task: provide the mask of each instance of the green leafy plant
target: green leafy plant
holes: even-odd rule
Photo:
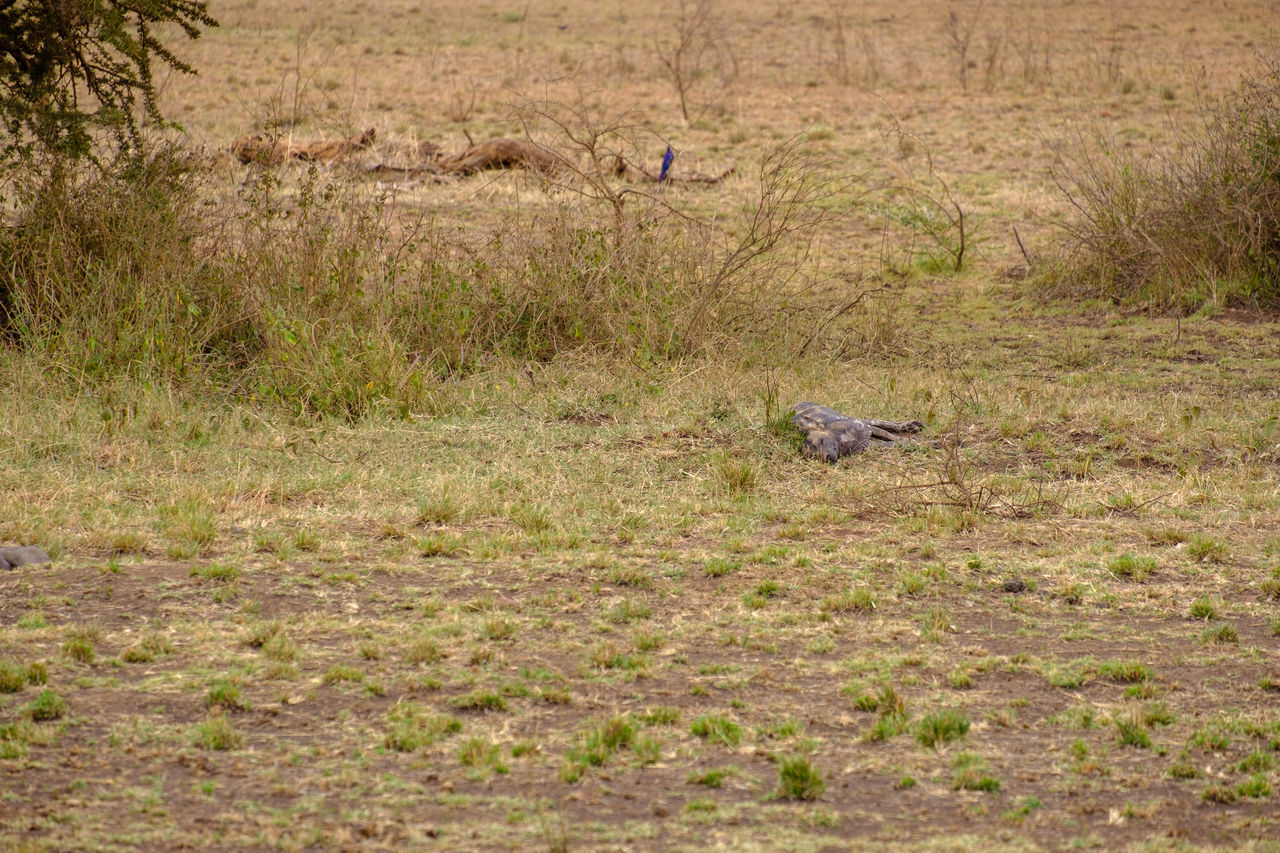
[[[106,1],[93,4],[13,3],[0,10],[0,30],[5,42],[6,70],[0,77],[0,113],[7,131],[9,149],[30,154],[29,138],[60,155],[78,157],[90,154],[94,128],[111,130],[121,144],[139,144],[138,104],[152,121],[162,122],[154,78],[156,61],[183,74],[195,71],[159,40],[170,23],[194,40],[204,28],[218,26],[202,0],[145,0],[141,2]]]

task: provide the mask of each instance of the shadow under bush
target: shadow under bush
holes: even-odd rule
[[[1180,129],[1177,148],[1142,160],[1103,141],[1064,158],[1064,171],[1055,177],[1077,214],[1066,226],[1067,236],[1058,263],[1039,282],[1051,296],[1104,298],[1115,302],[1183,312],[1207,304],[1246,304],[1273,309],[1280,306],[1280,52],[1265,56],[1258,71],[1244,80],[1238,92],[1217,104],[1203,106],[1197,127]]]

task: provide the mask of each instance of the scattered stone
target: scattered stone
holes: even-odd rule
[[[1015,594],[1023,592],[1027,590],[1027,586],[1023,580],[1019,578],[1005,580],[1003,584],[1003,591]]]
[[[46,563],[51,562],[49,555],[39,547],[33,546],[5,546],[0,548],[0,570],[11,570],[24,565]]]

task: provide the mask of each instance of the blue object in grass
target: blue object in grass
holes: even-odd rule
[[[660,173],[658,178],[658,182],[662,182],[666,177],[674,159],[674,153],[672,148],[668,145],[664,154]]]

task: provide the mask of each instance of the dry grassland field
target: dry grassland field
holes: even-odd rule
[[[201,224],[193,240],[162,241],[170,220],[103,220],[101,227],[164,278],[154,295],[107,302],[0,354],[0,543],[42,546],[53,562],[0,572],[0,850],[1280,850],[1280,335],[1276,304],[1208,269],[1138,298],[1112,298],[1082,286],[1080,187],[1123,164],[1190,156],[1250,80],[1273,86],[1280,10],[1271,2],[741,0],[631,3],[602,0],[475,2],[218,0],[218,29],[170,45],[200,73],[160,78],[162,112],[182,125],[190,158],[176,207]],[[805,399],[851,414],[924,423],[917,440],[827,463],[804,457],[786,410]],[[185,295],[192,275],[228,259],[216,279],[240,301],[185,350],[138,318],[176,299],[175,330],[223,310]],[[495,137],[531,140],[557,164],[456,174],[431,165]],[[257,134],[270,146],[355,138],[373,127],[373,143],[334,161],[241,164],[233,142]],[[670,144],[674,182],[651,182]]]

